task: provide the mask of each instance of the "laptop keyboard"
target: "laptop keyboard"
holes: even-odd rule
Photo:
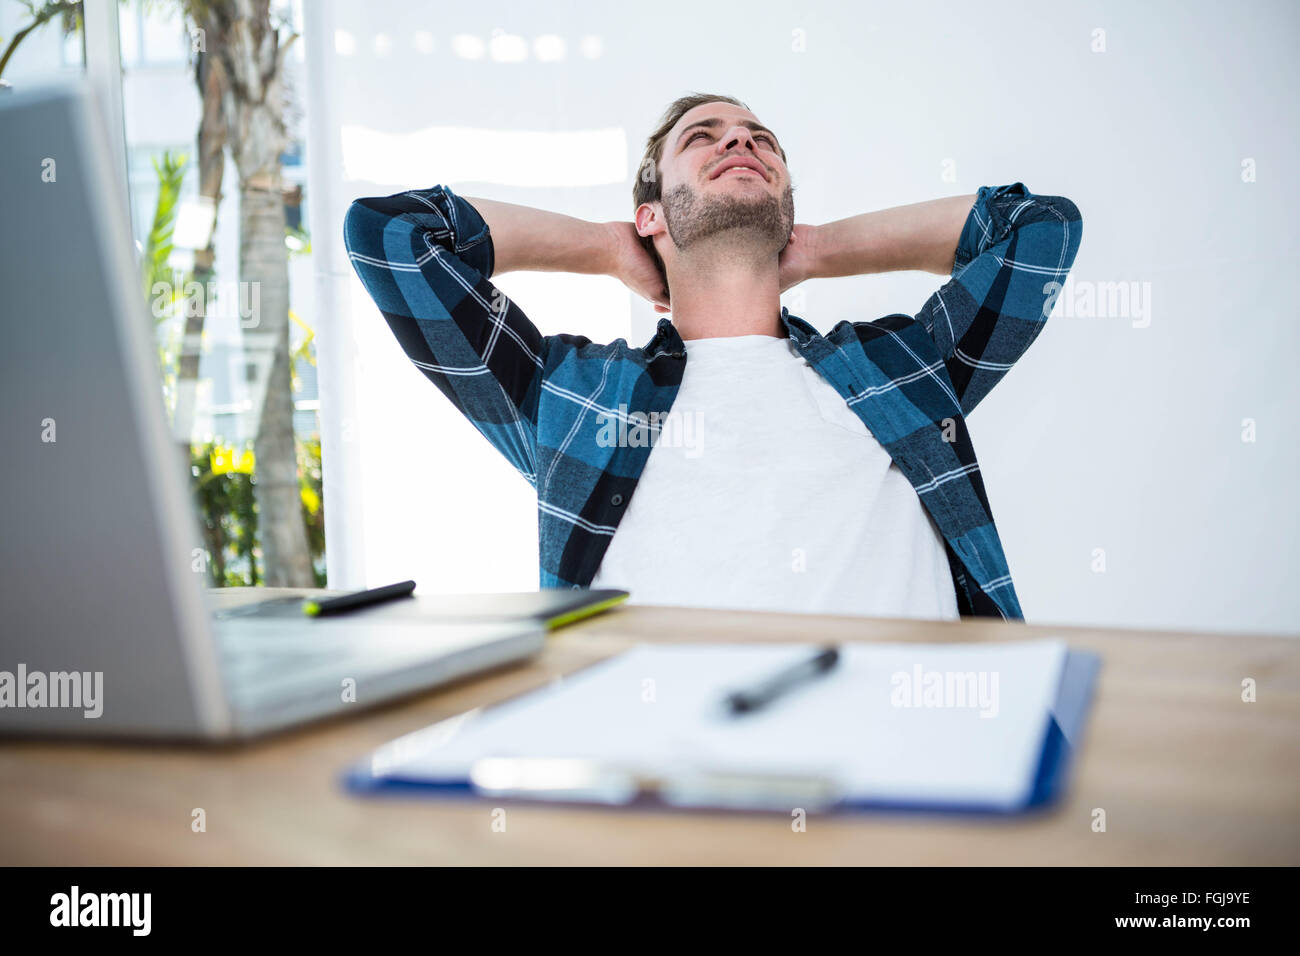
[[[383,640],[333,639],[311,636],[287,638],[236,638],[225,634],[218,644],[225,669],[233,682],[296,684],[302,682],[305,675],[324,670],[344,676],[394,668],[404,662],[435,656],[439,649],[428,642]]]
[[[361,680],[423,664],[503,635],[503,624],[410,625],[377,627],[360,622],[296,622],[289,628],[277,620],[244,620],[217,623],[216,644],[232,702],[241,710],[275,708],[299,699],[341,694],[344,679]]]

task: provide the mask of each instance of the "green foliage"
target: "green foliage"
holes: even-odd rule
[[[169,260],[174,248],[172,239],[178,210],[179,199],[188,160],[188,154],[173,155],[170,151],[165,151],[160,158],[156,157],[152,161],[158,184],[158,194],[153,221],[141,259],[147,297],[155,297],[154,286],[158,283],[172,284],[172,271]],[[180,291],[173,289],[173,300]]]
[[[32,20],[14,35],[0,56],[0,75],[2,75],[17,48],[28,35],[56,17],[60,18],[63,34],[68,35],[82,28],[82,9],[81,0],[49,0],[40,4],[34,0],[18,0],[19,4],[24,8]]]
[[[191,473],[208,559],[209,583],[215,587],[250,586],[260,583],[261,575],[258,565],[260,550],[257,546],[257,519],[252,475],[238,472],[213,472],[211,465],[215,443],[196,444],[191,445]]]
[[[312,557],[313,572],[318,587],[326,587],[326,573],[324,568],[325,538],[320,438],[317,433],[307,438],[296,441],[299,483],[303,517],[307,533],[309,550]]]
[[[214,452],[220,452],[225,445],[219,441],[191,445],[192,486],[196,498],[208,557],[209,584],[216,587],[258,586],[263,584],[262,553],[258,540],[258,511],[255,499],[256,465],[250,473],[238,470],[214,471],[212,467]],[[326,587],[320,446],[319,435],[313,435],[296,443],[303,520],[306,527],[316,586]],[[236,451],[247,452],[252,448],[250,444]]]
[[[141,257],[142,279],[145,299],[149,304],[159,333],[157,347],[165,401],[169,416],[174,413],[178,357],[183,325],[183,283],[168,264],[173,251],[173,235],[188,158],[187,154],[174,155],[168,151],[152,161],[158,184],[158,194],[153,221]]]

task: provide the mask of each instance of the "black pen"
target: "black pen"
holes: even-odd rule
[[[318,600],[308,599],[303,602],[303,612],[310,616],[318,616],[339,613],[410,595],[416,586],[412,579],[403,582],[355,592]]]
[[[762,707],[804,681],[823,675],[835,667],[840,657],[838,647],[832,645],[822,650],[810,659],[800,662],[752,687],[729,694],[724,702],[733,715],[744,714]]]

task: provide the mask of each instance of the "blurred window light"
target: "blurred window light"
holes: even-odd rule
[[[291,0],[290,6],[292,22],[296,24],[303,24],[303,19],[302,0]],[[301,63],[305,62],[305,54],[306,42],[294,42],[292,54],[295,61]]]
[[[373,51],[376,56],[382,58],[388,56],[392,49],[392,40],[387,34],[379,33],[373,37],[372,44]]]
[[[167,264],[176,275],[184,275],[192,271],[194,264],[194,250],[175,246],[168,257]]]
[[[507,34],[500,30],[494,30],[490,44],[490,50],[491,58],[497,62],[522,62],[528,58],[528,46],[523,37],[515,34]]]
[[[340,130],[345,174],[349,180],[398,185],[430,185],[431,174],[439,183],[476,182],[529,187],[564,187],[623,183],[627,180],[629,159],[626,129],[620,127],[571,131],[532,131],[480,129],[464,127],[434,127],[395,135],[361,126],[346,125]],[[436,171],[431,171],[429,157],[438,157]]]
[[[541,62],[556,62],[564,60],[566,56],[566,44],[562,37],[552,34],[535,37],[533,44],[534,57]]]
[[[62,52],[62,64],[66,66],[73,65],[78,66],[82,65],[84,60],[83,47],[83,37],[81,29],[76,29],[64,37]]]
[[[142,62],[152,65],[185,64],[192,44],[179,6],[151,4],[141,4],[141,16],[139,22],[142,42],[140,50]]]
[[[355,55],[356,45],[355,39],[352,34],[344,30],[336,30],[334,37],[335,52],[341,56],[351,56]]]
[[[194,250],[207,248],[212,236],[216,218],[216,206],[210,197],[199,196],[184,201],[180,204],[173,230],[173,244],[177,247]]]
[[[462,59],[477,60],[483,58],[485,51],[485,44],[480,37],[467,34],[457,34],[452,41],[452,49],[454,54]]]
[[[121,57],[123,66],[128,67],[139,66],[141,59],[141,34],[140,13],[135,4],[123,4],[118,12],[119,22],[119,38]]]
[[[603,38],[593,35],[586,35],[581,38],[580,45],[580,49],[583,56],[589,59],[595,59],[600,57],[603,53]]]
[[[432,34],[427,31],[416,31],[413,37],[413,41],[414,47],[418,53],[426,55],[431,54],[434,49],[434,39]]]

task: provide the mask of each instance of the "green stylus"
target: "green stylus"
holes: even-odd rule
[[[360,608],[410,595],[417,586],[412,579],[398,583],[350,593],[328,598],[305,600],[302,606],[303,611],[306,615],[314,617],[347,612]]]

